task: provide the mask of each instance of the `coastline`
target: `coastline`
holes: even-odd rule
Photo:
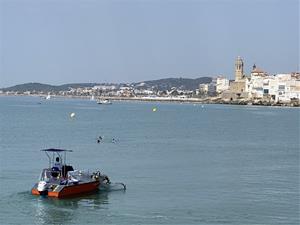
[[[258,106],[277,107],[281,107],[300,108],[300,102],[284,103],[277,103],[266,101],[260,100],[256,101],[243,99],[233,100],[223,99],[219,97],[196,98],[191,98],[169,97],[132,97],[110,96],[95,96],[96,98],[101,99],[107,99],[113,101],[129,101],[152,102],[172,102],[179,103],[202,104],[215,104],[238,105]],[[52,95],[52,97],[57,98],[63,98],[84,99],[90,99],[91,96],[66,95]],[[12,95],[4,94],[0,94],[0,97],[5,96],[24,96],[41,97],[46,97],[46,95],[38,95],[33,94],[29,95],[23,94],[10,94]]]

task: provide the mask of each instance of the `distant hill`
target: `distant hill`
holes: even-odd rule
[[[100,84],[94,83],[76,83],[59,85],[55,86],[56,85],[51,85],[39,83],[27,83],[23,84],[17,85],[11,87],[5,88],[0,89],[0,90],[5,91],[14,91],[18,92],[33,91],[42,92],[61,91],[68,90],[71,88],[88,87],[92,87]]]
[[[162,91],[167,90],[171,90],[171,88],[175,88],[185,90],[194,90],[198,88],[200,83],[210,83],[213,79],[210,77],[203,77],[194,79],[184,78],[170,78],[155,80],[146,81],[135,83],[127,84],[125,86],[130,86],[141,89],[154,89]],[[126,84],[121,84],[91,83],[75,83],[59,85],[51,85],[39,83],[26,83],[24,84],[16,85],[11,87],[5,88],[0,89],[5,92],[7,91],[20,92],[24,92],[28,91],[33,92],[49,92],[68,91],[70,88],[91,87],[98,85],[114,85],[118,87]]]
[[[3,88],[0,90],[5,91],[13,91],[17,92],[34,91],[43,91],[47,92],[57,90],[58,88],[58,86],[48,85],[49,84],[33,83],[24,83],[26,84],[21,84],[6,88]]]

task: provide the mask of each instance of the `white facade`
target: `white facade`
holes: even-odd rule
[[[295,98],[300,100],[300,78],[299,80],[293,79],[289,81],[287,81],[287,94],[288,94],[290,99],[291,99]]]
[[[263,96],[263,91],[264,77],[260,76],[252,76],[251,74],[251,77],[246,86],[247,86],[248,91],[251,98],[262,98]]]
[[[152,95],[155,93],[151,90],[149,90],[145,89],[147,90],[141,89],[143,90],[135,89],[134,90],[135,95],[136,94],[148,95]]]
[[[219,93],[223,93],[221,92],[225,91],[229,89],[229,80],[227,78],[223,77],[217,77],[216,82],[216,92]]]
[[[112,85],[98,85],[96,86],[95,86],[91,89],[96,90],[105,90],[103,91],[110,90],[115,90],[116,88],[116,86]]]
[[[251,76],[248,85],[248,91],[251,98],[262,98],[265,96],[271,97],[272,100],[276,102],[289,102],[293,99],[297,99],[300,100],[300,79],[291,76],[291,74],[278,74],[274,76]]]
[[[200,84],[199,87],[199,92],[202,93],[208,93],[208,88],[209,84]]]

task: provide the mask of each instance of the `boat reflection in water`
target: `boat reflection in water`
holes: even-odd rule
[[[92,212],[101,213],[102,209],[107,209],[109,206],[109,196],[113,192],[108,192],[98,191],[97,193],[90,195],[83,196],[74,198],[68,198],[64,199],[50,198],[42,196],[36,199],[36,204],[33,205],[36,209],[34,215],[34,224],[72,224],[73,221],[78,221],[82,218],[84,218],[83,214],[88,214]],[[118,192],[119,193],[125,193],[125,189],[124,191]]]

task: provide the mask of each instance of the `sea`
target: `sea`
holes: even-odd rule
[[[300,112],[299,108],[200,104],[121,101],[114,101],[112,105],[101,105],[87,99],[53,98],[46,100],[39,97],[1,96],[0,101],[0,224],[44,225],[61,224],[150,224],[249,225],[296,225],[300,224],[299,213],[299,127]],[[40,150],[46,148],[60,148],[74,150],[67,155],[67,160],[75,169],[93,171],[99,170],[109,176],[112,182],[122,182],[126,184],[127,190],[103,191],[90,195],[66,199],[55,199],[31,195],[31,188],[37,181],[41,170],[49,165],[45,154]],[[102,136],[102,141],[97,143],[98,136]]]

